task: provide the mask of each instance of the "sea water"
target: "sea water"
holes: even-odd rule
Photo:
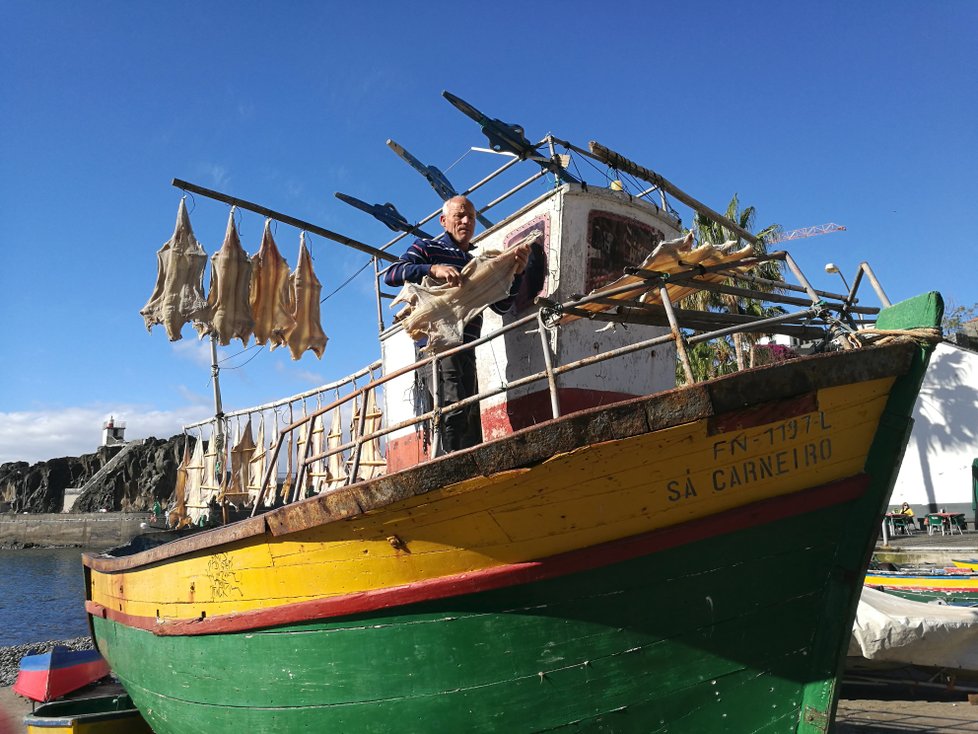
[[[77,548],[29,548],[13,550],[0,550],[0,647],[86,636],[89,632],[84,606],[84,574],[81,558],[82,550]]]

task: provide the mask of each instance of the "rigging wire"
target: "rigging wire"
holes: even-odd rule
[[[348,285],[373,262],[373,259],[371,258],[345,281],[331,292],[321,299],[320,303],[322,303],[337,293],[342,289]]]
[[[452,170],[452,168],[460,162],[468,155],[473,151],[469,148],[454,162],[447,168],[445,169],[444,174]]]
[[[225,367],[221,369],[228,370],[239,369],[245,366],[257,356],[261,352],[265,345],[254,345],[238,354],[242,354],[247,351],[257,348],[257,350],[246,360],[241,364],[230,367]]]

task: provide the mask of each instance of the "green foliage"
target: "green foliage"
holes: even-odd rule
[[[695,380],[707,379],[746,368],[750,347],[762,335],[743,333],[697,345],[690,350],[690,360]],[[762,301],[703,290],[692,294],[679,303],[683,309],[746,314],[764,318],[783,312],[781,308],[769,308]],[[767,255],[767,242],[777,239],[783,230],[779,224],[769,225],[758,231],[753,232],[756,210],[752,205],[741,210],[738,195],[734,194],[728,205],[725,216],[756,237],[758,241],[754,246],[755,255]],[[747,244],[733,231],[698,214],[694,217],[693,230],[700,245],[707,244],[719,245],[731,241],[736,242],[738,248]],[[751,274],[770,280],[783,280],[782,262],[776,260],[763,263],[750,270]],[[677,384],[685,384],[685,375],[682,365],[677,365]],[[733,285],[729,280],[724,284]]]
[[[946,310],[942,323],[942,329],[945,335],[947,335],[962,330],[964,323],[975,318],[978,314],[978,303],[968,306],[956,306]]]

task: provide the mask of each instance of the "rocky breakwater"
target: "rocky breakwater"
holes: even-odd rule
[[[127,512],[150,511],[157,500],[165,507],[171,498],[176,478],[176,472],[183,455],[185,442],[189,440],[193,449],[193,439],[181,434],[165,440],[151,437],[130,449],[117,466],[79,496],[72,508],[76,512],[120,511]],[[83,487],[110,460],[120,451],[122,447],[108,446],[78,457],[56,458],[30,465],[26,462],[12,462],[0,465],[0,504],[9,511],[20,513],[58,513],[63,509],[65,489]]]

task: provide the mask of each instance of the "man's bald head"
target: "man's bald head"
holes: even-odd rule
[[[449,199],[444,203],[439,221],[441,225],[451,236],[463,251],[467,251],[475,231],[476,215],[474,204],[463,196],[457,196]]]

